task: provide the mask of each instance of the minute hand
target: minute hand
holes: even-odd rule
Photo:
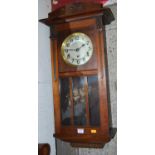
[[[66,49],[69,51],[76,51],[76,49]]]
[[[82,44],[81,47],[77,48],[76,51],[77,53],[83,46],[84,48],[85,44]]]

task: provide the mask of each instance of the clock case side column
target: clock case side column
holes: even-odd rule
[[[53,25],[50,25],[50,37],[51,53],[51,59],[52,73],[53,93],[54,103],[53,101],[54,107],[54,114],[55,118],[58,118],[56,119],[55,120],[55,134],[59,134],[61,131],[61,116],[60,105],[59,88],[59,82],[58,63],[58,59],[57,42],[56,33],[55,29]]]
[[[97,24],[96,22],[98,33],[98,39],[97,39],[100,46],[97,47],[99,47],[98,52],[99,52],[98,56],[98,61],[101,62],[99,68],[98,66],[99,76],[99,80],[100,92],[103,100],[102,102],[101,100],[100,111],[104,116],[101,118],[104,123],[105,124],[101,123],[102,125],[103,132],[107,134],[106,135],[107,139],[111,140],[110,139],[114,138],[115,135],[117,131],[117,128],[113,128],[112,126],[111,109],[110,99],[109,82],[108,65],[107,49],[106,42],[106,36],[105,25],[110,24],[114,19],[114,18],[113,14],[108,14],[110,15],[103,14],[103,16],[96,19]]]
[[[98,70],[98,78],[99,88],[100,106],[100,119],[101,129],[103,137],[102,137],[104,142],[108,142],[110,140],[109,129],[109,124],[108,104],[107,93],[106,80],[106,76],[104,71],[105,67],[104,56],[104,46],[103,29],[102,20],[102,16],[96,18],[96,31],[97,31],[96,35],[97,35],[96,39],[97,49],[96,48],[98,55],[97,53]]]

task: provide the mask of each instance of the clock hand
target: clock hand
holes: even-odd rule
[[[64,49],[67,51],[74,51],[78,52],[84,45],[85,47],[85,44],[82,44],[81,47],[74,49]]]
[[[76,49],[65,49],[68,51],[76,51]]]
[[[82,44],[82,46],[80,48],[85,46],[85,44]]]
[[[84,44],[82,44],[80,48],[78,49],[80,49],[86,45]]]
[[[76,51],[77,53],[83,46],[84,48],[85,44],[82,44],[81,47],[77,48]]]

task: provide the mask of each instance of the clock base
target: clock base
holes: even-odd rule
[[[97,144],[93,143],[71,143],[72,148],[73,147],[84,148],[103,148],[105,144],[101,143],[95,143]]]
[[[105,143],[70,143],[72,147],[83,148],[101,148],[102,149],[105,145]],[[117,130],[117,128],[110,128],[110,136],[112,140],[116,134]]]

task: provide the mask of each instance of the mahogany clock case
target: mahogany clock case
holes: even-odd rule
[[[109,8],[102,8],[101,5],[93,3],[78,3],[76,4],[71,4],[61,8],[49,14],[47,19],[39,20],[52,28],[51,29],[51,51],[52,73],[53,91],[54,101],[55,123],[55,132],[54,136],[64,141],[71,142],[72,146],[85,147],[103,147],[115,134],[116,130],[110,130],[110,112],[108,96],[108,83],[106,59],[105,42],[104,25],[109,24],[114,18],[112,13]],[[90,60],[86,64],[74,67],[65,63],[61,55],[61,46],[65,38],[71,34],[78,32],[83,33],[89,36],[93,44],[93,54]],[[77,98],[74,94],[78,92],[82,92],[80,98],[83,103],[84,107],[80,112],[76,110],[75,106],[78,105]],[[64,115],[63,112],[67,112]]]

